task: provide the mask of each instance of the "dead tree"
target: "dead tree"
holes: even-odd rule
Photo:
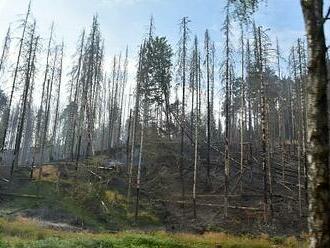
[[[240,126],[241,130],[240,135],[240,189],[241,195],[243,192],[243,180],[244,160],[244,129],[245,125],[244,123],[245,103],[245,84],[244,86],[245,80],[244,69],[245,63],[244,58],[245,54],[244,47],[245,46],[244,41],[244,35],[243,26],[241,26],[241,77],[240,94],[240,105],[241,111]]]
[[[127,69],[128,65],[128,46],[126,49],[124,64],[122,76],[121,82],[120,105],[119,112],[119,116],[118,121],[119,119],[118,129],[117,140],[117,144],[121,143],[120,142],[120,138],[122,127],[122,119],[124,108],[124,94],[125,88],[127,84],[128,77],[128,73]]]
[[[143,60],[145,49],[145,43],[140,47],[139,56],[139,60],[137,78],[137,82],[135,92],[136,90],[135,96],[134,113],[132,122],[133,126],[132,125],[131,144],[131,149],[130,162],[128,174],[128,186],[127,199],[128,209],[129,207],[131,195],[132,182],[133,170],[134,159],[135,143],[137,128],[139,117],[139,111],[141,88],[142,73],[141,73],[143,66]]]
[[[18,55],[17,56],[16,64],[14,73],[9,102],[4,114],[4,124],[2,137],[0,145],[0,149],[2,152],[5,147],[5,143],[8,129],[10,114],[11,109],[12,105],[13,97],[16,86],[16,83],[19,72],[20,63],[25,37],[26,31],[27,25],[28,27],[28,22],[31,12],[31,1],[28,6],[28,9],[25,18],[23,22],[23,29],[22,34],[20,39]]]
[[[141,177],[141,171],[143,150],[144,132],[145,127],[146,111],[146,103],[145,99],[142,100],[143,110],[141,122],[140,142],[139,155],[138,166],[137,171],[136,190],[136,197],[135,220],[136,222],[138,217],[139,211],[139,205],[140,195]]]
[[[258,63],[258,67],[260,84],[261,106],[261,118],[262,140],[262,162],[264,186],[264,220],[268,222],[269,208],[269,188],[268,175],[267,152],[267,139],[268,139],[267,135],[266,112],[266,106],[265,85],[263,75],[264,74],[263,61],[262,37],[261,27],[258,27],[257,35],[258,39],[258,56],[259,54]]]
[[[207,170],[206,183],[207,187],[210,187],[210,161],[211,141],[211,109],[210,88],[210,39],[208,30],[206,30],[205,35],[205,43],[206,63],[206,74],[207,94]]]
[[[10,47],[11,41],[11,34],[10,26],[9,26],[6,34],[2,51],[0,61],[0,74],[3,71],[5,63],[7,59]]]
[[[197,174],[198,164],[198,145],[199,137],[198,139],[199,122],[199,118],[200,118],[198,109],[199,107],[199,90],[200,92],[199,85],[199,61],[198,42],[197,37],[195,37],[194,46],[192,69],[193,71],[193,76],[194,76],[192,80],[193,84],[192,87],[195,88],[196,94],[196,104],[195,109],[196,107],[195,116],[195,126],[194,133],[195,131],[194,138],[194,162],[193,183],[193,189],[192,193],[193,197],[193,206],[194,216],[195,220],[197,218],[196,199]]]
[[[68,129],[68,133],[67,138],[70,143],[70,153],[72,161],[74,158],[74,151],[76,136],[78,117],[77,111],[78,109],[79,99],[78,99],[81,92],[81,71],[83,59],[83,55],[85,39],[85,30],[83,30],[81,35],[80,44],[78,48],[79,53],[78,58],[77,70],[72,72],[74,74],[72,80],[72,84],[74,81],[75,85],[74,89],[73,106],[75,106],[71,109],[72,113],[72,124],[71,128]]]
[[[50,154],[50,158],[51,162],[54,158],[53,156],[54,150],[54,148],[56,144],[57,131],[58,127],[59,112],[60,100],[60,95],[62,80],[63,59],[63,57],[64,43],[62,42],[61,48],[60,63],[58,70],[58,75],[57,82],[58,80],[57,90],[56,94],[57,94],[56,100],[55,115],[52,133],[51,146]]]
[[[54,23],[52,23],[51,28],[47,51],[46,62],[46,66],[44,74],[44,78],[42,86],[42,91],[39,108],[37,114],[36,132],[35,139],[35,147],[33,151],[33,154],[32,165],[34,165],[37,148],[41,149],[42,136],[40,135],[43,122],[44,108],[46,104],[45,93],[46,95],[46,84],[48,79],[49,67],[49,62],[51,54],[51,48],[53,37],[54,27]]]
[[[34,21],[33,25],[32,25],[30,33],[30,37],[28,45],[28,52],[25,63],[24,78],[25,76],[23,94],[22,98],[22,102],[21,113],[19,121],[17,128],[17,132],[16,136],[14,152],[14,158],[12,162],[10,174],[11,174],[11,178],[13,176],[14,170],[18,165],[19,156],[22,136],[24,127],[26,111],[28,103],[28,99],[30,87],[30,84],[32,80],[31,76],[33,71],[35,55],[34,49],[36,49],[38,41],[38,37],[36,40],[35,35],[36,21]]]
[[[188,26],[189,20],[187,17],[183,17],[181,21],[182,34],[181,43],[181,49],[180,60],[180,64],[181,74],[180,72],[182,83],[182,97],[181,122],[181,131],[180,152],[180,163],[179,168],[181,184],[181,194],[183,205],[182,203],[183,215],[184,215],[185,190],[184,169],[184,140],[185,132],[184,128],[185,124],[185,109],[186,99],[185,101],[186,93],[185,91],[186,87],[186,66],[187,52],[188,30]]]
[[[226,10],[226,14],[224,26],[223,28],[225,36],[225,70],[224,74],[225,82],[225,165],[224,196],[224,217],[228,217],[228,200],[229,184],[230,162],[229,148],[230,140],[230,117],[229,113],[230,109],[230,43],[229,37],[230,33],[230,15],[229,13],[230,3],[231,2],[227,1]]]

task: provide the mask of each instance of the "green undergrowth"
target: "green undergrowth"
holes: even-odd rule
[[[234,236],[222,233],[206,233],[202,235],[185,234],[185,233],[176,234],[163,232],[144,233],[140,232],[120,232],[115,234],[105,233],[77,232],[70,232],[58,230],[54,230],[43,228],[36,222],[25,219],[7,220],[0,217],[0,227],[1,237],[0,248],[19,248],[109,248],[196,248],[212,248],[216,247],[229,248],[266,248],[271,247],[276,248],[290,248],[307,247],[306,244],[299,243],[295,238],[278,238],[275,240],[264,235],[258,237],[238,236]]]
[[[26,216],[26,212],[33,217],[43,219],[48,221],[64,223],[86,229],[97,231],[113,231],[126,230],[132,228],[148,228],[161,226],[161,222],[148,204],[144,204],[142,199],[138,219],[135,221],[134,214],[135,205],[132,202],[129,209],[127,208],[128,204],[122,188],[109,187],[104,183],[94,178],[86,179],[78,175],[77,177],[67,176],[58,180],[41,180],[27,181],[23,184],[17,184],[17,187],[12,187],[11,193],[15,193],[17,197],[9,196],[4,203],[0,203],[0,216],[14,216],[21,213]],[[85,161],[89,166],[94,167],[99,166],[105,160],[104,156],[96,156]],[[39,212],[43,212],[44,209],[47,213],[47,217],[38,215]],[[117,175],[110,175],[103,178],[109,180]],[[49,175],[50,178],[55,178],[54,175]],[[23,195],[32,197],[21,197]],[[68,174],[74,173],[73,171]]]
[[[8,201],[1,207],[4,214],[18,211],[20,212],[24,212],[27,210],[32,213],[38,217],[38,211],[41,211],[46,208],[50,216],[52,212],[61,215],[69,216],[73,219],[76,219],[78,223],[83,223],[88,226],[93,227],[100,227],[96,217],[91,213],[87,211],[83,206],[76,202],[70,197],[63,193],[57,191],[56,186],[51,182],[43,181],[26,184],[24,187],[18,189],[15,193],[18,195],[26,195],[37,196],[37,198],[21,197],[14,197]],[[54,216],[52,220],[56,221],[56,216]],[[64,220],[59,219],[60,223]]]

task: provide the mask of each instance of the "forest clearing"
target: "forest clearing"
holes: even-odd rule
[[[186,8],[187,0],[106,0],[61,2],[57,1],[0,0],[0,35],[4,34],[0,60],[0,247],[188,247],[236,248],[290,247],[330,248],[330,210],[328,78],[329,59],[326,39],[329,32],[330,6],[324,5],[323,0],[278,0],[253,0],[191,1],[191,6]]]

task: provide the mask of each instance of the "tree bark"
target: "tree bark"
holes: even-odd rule
[[[330,247],[330,210],[329,206],[330,202],[329,187],[329,141],[328,120],[327,83],[328,85],[326,55],[326,45],[324,31],[323,4],[323,0],[301,0],[301,4],[304,18],[308,44],[308,52],[309,56],[308,67],[309,72],[308,77],[307,92],[307,139],[308,145],[307,149],[308,171],[309,185],[308,183],[309,195],[309,227],[311,236],[310,241],[310,248],[323,248]]]

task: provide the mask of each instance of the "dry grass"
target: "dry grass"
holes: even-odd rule
[[[59,170],[57,166],[51,165],[43,165],[43,166],[35,168],[33,171],[33,175],[32,175],[34,179],[39,179],[39,173],[41,173],[40,175],[40,180],[44,181],[48,181],[53,182],[57,181],[59,176]],[[40,171],[41,169],[41,172]]]
[[[78,241],[81,247],[111,247],[115,248],[128,247],[141,248],[145,247],[178,248],[213,248],[220,244],[222,248],[266,248],[270,247],[275,248],[302,248],[308,246],[305,244],[299,244],[298,240],[294,237],[284,238],[271,238],[266,235],[262,235],[258,237],[234,236],[223,233],[206,233],[202,235],[197,235],[185,233],[181,233],[173,234],[165,232],[142,233],[136,232],[121,232],[116,234],[83,232],[71,232],[60,230],[54,230],[41,227],[38,221],[24,218],[19,218],[12,220],[0,219],[0,230],[3,240],[7,243],[3,247],[73,247],[77,246]],[[100,242],[107,245],[99,246]],[[40,244],[47,244],[44,246]]]

